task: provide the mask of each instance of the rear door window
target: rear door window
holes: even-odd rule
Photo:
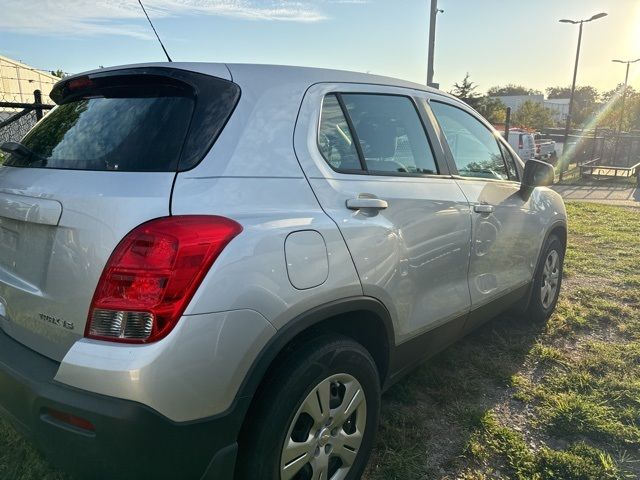
[[[325,159],[334,169],[348,173],[365,173],[384,175],[418,175],[438,173],[434,156],[421,120],[413,102],[409,97],[395,95],[354,93],[352,94],[331,94],[324,97],[318,136],[319,148]]]
[[[174,79],[157,76],[115,76],[96,80],[83,77],[64,86],[57,99],[59,105],[20,141],[24,148],[8,156],[5,165],[21,167],[109,171],[176,171],[179,167],[179,163],[189,136],[198,137],[201,123],[192,125],[195,113],[204,108],[213,114],[209,116],[210,136],[195,147],[201,160],[234,108],[239,92],[233,83],[211,77],[208,84],[216,84],[219,94],[209,98],[197,97],[192,86]],[[194,153],[192,145],[188,151],[192,165]]]
[[[368,171],[373,173],[416,174],[438,174],[436,163],[422,123],[414,104],[410,98],[396,95],[344,94],[343,98],[357,135]]]
[[[323,101],[321,120],[319,130],[318,145],[323,156],[332,168],[343,171],[361,170],[361,165],[356,147],[346,118],[339,103],[337,96],[332,94],[325,97]]]

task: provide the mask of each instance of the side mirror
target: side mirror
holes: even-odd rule
[[[545,162],[533,159],[531,159],[525,162],[525,166],[521,183],[521,191],[524,195],[528,196],[535,187],[544,186],[552,185],[555,177],[553,166]]]

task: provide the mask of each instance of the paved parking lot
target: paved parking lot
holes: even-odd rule
[[[635,206],[640,207],[640,189],[623,185],[606,185],[601,186],[595,185],[556,185],[552,188],[562,195],[565,200],[573,200],[590,201],[594,202],[614,205]]]

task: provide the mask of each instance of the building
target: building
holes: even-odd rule
[[[554,118],[559,122],[565,122],[568,115],[570,99],[566,98],[560,98],[556,99],[548,99],[544,100],[544,106],[549,109],[554,111]]]
[[[40,90],[45,101],[48,97],[54,84],[60,79],[55,76],[22,63],[0,55],[0,101],[6,102],[29,103],[34,103],[34,90]]]
[[[18,106],[7,105],[7,103],[14,104],[27,103],[31,104],[35,102],[34,91],[40,89],[42,96],[42,102],[52,104],[49,95],[53,86],[60,78],[6,57],[0,55],[0,102],[7,102],[0,109],[0,144],[9,141],[18,141],[34,126],[38,119],[34,109],[24,109]]]
[[[518,110],[522,104],[528,101],[536,103],[553,111],[555,122],[565,122],[568,112],[569,99],[545,99],[543,94],[534,94],[532,95],[519,95],[507,96],[491,97],[502,101],[507,107],[511,107],[512,113]]]
[[[497,99],[503,102],[507,107],[511,107],[512,113],[513,113],[520,108],[522,104],[528,101],[544,105],[544,96],[541,94],[537,95],[517,95],[507,96],[491,97]]]

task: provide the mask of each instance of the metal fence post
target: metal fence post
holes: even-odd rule
[[[34,97],[35,111],[36,117],[38,121],[42,119],[43,118],[42,99],[42,95],[40,90],[38,89],[37,88],[34,92]]]
[[[594,127],[594,132],[592,150],[591,158],[588,160],[590,161],[595,159],[596,158],[597,138],[598,126]],[[580,166],[580,162],[578,162],[578,166]]]
[[[507,142],[509,141],[509,134],[511,119],[511,107],[507,107],[506,109],[505,126],[504,137]]]

